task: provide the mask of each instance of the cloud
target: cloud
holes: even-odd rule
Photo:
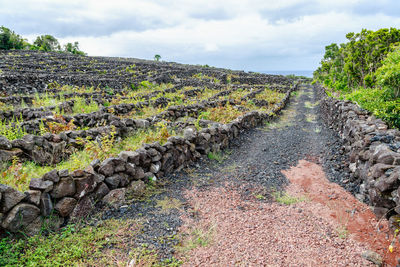
[[[26,0],[14,1],[0,0],[0,25],[4,25],[29,38],[42,34],[53,34],[63,43],[79,40],[82,50],[91,55],[137,57],[151,59],[158,53],[165,60],[196,64],[206,64],[223,67],[251,70],[272,70],[315,69],[324,51],[324,47],[333,42],[344,42],[346,32],[359,32],[362,28],[375,29],[386,27],[399,27],[400,19],[396,12],[400,6],[396,1],[384,0],[380,2],[361,0],[339,0],[335,1],[309,0],[291,0],[277,1],[253,0],[245,1],[239,0],[219,1],[209,0],[197,1],[175,0],[166,1],[162,0],[134,1],[123,0],[105,1],[62,1],[46,0],[30,1]]]

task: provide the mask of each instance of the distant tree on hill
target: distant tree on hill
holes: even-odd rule
[[[60,51],[61,49],[61,47],[58,41],[54,36],[50,35],[42,35],[37,37],[33,44],[33,45],[37,47],[32,48],[35,50],[37,49],[43,51]]]
[[[65,45],[64,46],[64,52],[70,53],[73,54],[81,55],[85,55],[85,53],[79,49],[79,44],[78,42],[74,42],[72,45],[72,43],[68,43]]]
[[[162,57],[158,54],[157,53],[154,57],[155,62],[156,61],[159,61],[161,58]]]
[[[45,51],[50,51],[63,52],[80,55],[85,55],[85,53],[79,49],[79,42],[68,43],[61,48],[59,41],[52,35],[42,35],[37,37],[33,44],[28,43],[28,41],[8,28],[1,26],[0,29],[0,50],[25,49]],[[162,57],[158,55],[160,58]]]
[[[26,40],[25,40],[19,35],[7,28],[1,25],[0,30],[0,50],[22,49],[26,48],[29,45]]]

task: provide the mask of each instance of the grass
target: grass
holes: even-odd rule
[[[339,226],[336,230],[337,233],[339,238],[344,239],[346,239],[348,237],[349,233],[348,229],[344,226]]]
[[[161,211],[166,211],[172,209],[180,209],[183,205],[183,203],[179,200],[175,198],[168,197],[166,196],[165,198],[161,200],[157,200],[156,207],[159,207],[163,210]]]
[[[14,118],[10,121],[5,121],[0,120],[0,135],[4,136],[5,137],[9,140],[13,140],[21,138],[28,133],[19,125],[22,120]]]
[[[139,130],[118,142],[116,143],[112,140],[113,136],[106,136],[102,138],[102,144],[92,141],[88,141],[84,150],[77,151],[71,155],[69,159],[61,162],[55,166],[41,166],[31,161],[28,161],[21,163],[17,160],[10,163],[0,172],[0,183],[8,185],[23,191],[28,190],[30,179],[33,178],[40,178],[46,173],[54,169],[60,170],[67,169],[71,171],[86,168],[93,160],[98,158],[102,160],[107,158],[116,156],[122,151],[133,151],[139,148],[145,143],[151,143],[158,141],[162,144],[166,142],[168,137],[174,134],[171,130],[169,130],[164,126],[155,128],[151,128],[143,130]]]
[[[265,90],[255,96],[255,99],[268,101],[271,105],[274,104],[278,103],[283,100],[283,99],[285,96],[285,94],[277,91],[266,88]]]
[[[78,151],[72,155],[69,159],[60,163],[55,166],[41,166],[31,161],[27,161],[23,163],[18,162],[18,160],[10,163],[0,172],[0,183],[11,186],[21,191],[24,191],[28,189],[30,180],[32,178],[40,178],[46,173],[54,169],[60,170],[67,169],[71,171],[78,169],[83,169],[88,166],[93,159],[90,154],[86,151]]]
[[[307,200],[306,197],[295,197],[290,195],[286,192],[275,192],[272,194],[276,202],[281,203],[279,204],[290,205],[295,204],[301,202],[303,202]]]
[[[132,244],[133,236],[139,233],[142,225],[139,221],[130,219],[124,220],[118,220],[113,219],[102,221],[94,226],[84,225],[77,225],[71,224],[64,228],[60,231],[51,233],[47,236],[38,235],[17,240],[12,240],[8,238],[4,238],[0,240],[0,266],[104,266],[117,265],[121,264],[125,265],[130,258],[128,252]],[[116,259],[126,259],[122,262],[117,262]],[[111,246],[113,250],[108,250]]]
[[[74,104],[72,108],[72,113],[74,114],[85,113],[89,113],[94,112],[99,110],[99,106],[98,105],[95,101],[91,100],[87,103],[85,99],[81,97],[76,97],[72,100],[74,100]]]
[[[81,143],[85,145],[85,149],[81,151],[76,151],[66,160],[54,166],[40,166],[32,162],[19,163],[17,160],[3,167],[3,169],[0,174],[0,183],[10,185],[22,191],[28,189],[29,182],[30,178],[39,178],[49,171],[55,168],[59,170],[66,169],[70,170],[83,169],[90,164],[93,159],[98,159],[102,160],[108,157],[116,156],[122,151],[127,150],[133,151],[139,148],[145,143],[151,143],[158,141],[162,144],[166,142],[168,137],[176,134],[173,130],[169,129],[164,125],[158,125],[158,127],[145,129],[141,129],[117,142],[112,138],[104,137],[101,145],[91,140],[83,140]],[[227,105],[207,109],[200,114],[199,118],[213,121],[221,123],[229,123],[245,112],[237,106]],[[144,81],[138,86],[131,90],[124,96],[133,97],[156,90],[164,90],[173,86],[172,84],[165,84],[157,85]],[[73,108],[73,113],[90,113],[99,109],[98,103],[91,101],[87,102],[83,97],[74,97],[75,102]],[[21,138],[26,132],[10,123],[0,122],[0,133],[11,140]],[[139,118],[146,118],[160,113],[167,108],[155,108],[150,106],[139,110],[135,110],[129,114],[124,116]],[[169,105],[182,104],[190,104],[192,100],[186,99],[181,90],[174,93],[159,93],[156,98],[162,96],[172,99]],[[283,94],[267,89],[257,96],[272,102],[279,101]],[[55,84],[54,88],[67,91],[70,90],[78,92],[93,92],[98,89],[83,87],[80,88]],[[206,88],[194,99],[198,102],[202,99],[206,99],[213,96],[220,91]],[[209,158],[220,163],[226,158],[221,152],[207,154]],[[247,94],[246,90],[240,89],[232,92],[230,97],[240,97]],[[260,110],[251,100],[241,104],[251,110]],[[42,100],[37,95],[36,100],[48,105],[52,101],[50,96],[47,93]],[[18,120],[14,120],[15,124],[18,125]],[[64,128],[59,128],[63,131]]]
[[[310,123],[315,123],[316,121],[315,122],[316,118],[316,115],[308,114],[306,116],[306,121]]]
[[[188,252],[199,247],[206,247],[212,244],[216,230],[216,226],[217,225],[213,224],[211,226],[202,228],[203,227],[194,227],[190,229],[189,228],[189,233],[185,234],[181,237],[181,242],[180,246],[176,247],[178,253],[183,255],[183,256]]]
[[[230,122],[240,116],[244,114],[244,112],[239,110],[233,106],[229,104],[226,105],[207,109],[206,111],[202,113],[202,119],[211,120],[216,122],[223,123],[225,124]]]
[[[220,152],[209,152],[207,155],[207,156],[210,160],[214,160],[218,162],[218,163],[222,163],[227,157],[227,156],[223,154],[223,153],[219,151]]]
[[[155,250],[151,250],[146,247],[148,246],[143,246],[141,247],[132,249],[129,255],[130,255],[131,260],[129,262],[129,266],[156,266],[154,267],[161,266],[167,266],[174,267],[182,265],[182,261],[179,260],[174,258],[165,260],[166,261],[160,262],[160,261],[158,256]]]
[[[45,94],[38,95],[40,94],[36,93],[34,98],[32,102],[32,107],[45,107],[58,105],[64,102],[65,100],[62,94],[58,97],[54,96],[55,95],[50,95],[46,92]]]

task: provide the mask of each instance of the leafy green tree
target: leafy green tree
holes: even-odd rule
[[[349,32],[346,36],[348,42],[340,45],[334,44],[325,47],[325,54],[320,63],[320,67],[314,72],[315,79],[323,83],[327,86],[332,87],[338,90],[346,91],[357,86],[366,86],[371,87],[375,85],[376,81],[375,71],[382,65],[383,60],[389,52],[393,51],[393,46],[400,44],[400,30],[394,28],[386,29],[387,28],[376,31],[372,31],[364,29],[358,33]]]
[[[161,58],[162,57],[158,54],[157,53],[154,57],[155,62],[156,61],[159,61]]]
[[[392,93],[393,98],[397,98],[400,97],[400,48],[399,48],[390,53],[388,53],[387,57],[383,60],[383,64],[376,72],[377,84],[387,89]]]
[[[0,30],[0,50],[20,49],[24,49],[28,44],[22,37],[9,29],[1,25]]]
[[[60,51],[61,49],[61,47],[57,39],[51,35],[42,35],[37,37],[33,44],[39,48],[39,50],[46,51]]]
[[[68,43],[65,45],[64,46],[64,52],[70,53],[73,54],[81,55],[85,55],[85,53],[79,49],[79,44],[78,42],[74,42],[72,45],[72,43]]]

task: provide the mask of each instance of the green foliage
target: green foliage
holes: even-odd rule
[[[226,158],[226,155],[223,155],[222,152],[209,152],[207,155],[207,156],[210,160],[214,160],[218,162],[218,163],[222,163]]]
[[[60,51],[61,49],[61,47],[58,41],[54,36],[50,35],[42,35],[37,37],[33,44],[40,49],[37,50],[46,51]]]
[[[85,146],[84,150],[90,155],[92,159],[97,159],[104,160],[109,157],[113,156],[113,149],[112,151],[115,141],[115,139],[116,131],[114,126],[110,134],[105,134],[101,137],[99,141],[95,141],[90,138],[86,138],[85,140],[79,139],[77,139],[77,142]]]
[[[148,89],[153,87],[155,86],[154,84],[150,82],[145,80],[146,81],[141,81],[140,84],[141,87],[146,88]]]
[[[338,45],[334,43],[325,47],[325,54],[320,63],[321,66],[314,72],[314,78],[322,83],[326,86],[335,88],[336,90],[349,91],[351,87],[362,86],[373,86],[376,82],[375,71],[382,65],[382,61],[389,52],[393,51],[395,45],[399,44],[400,40],[400,30],[393,28],[388,29],[381,29],[377,31],[372,31],[364,29],[359,33],[348,33],[346,36],[349,42]]]
[[[135,67],[136,69],[136,65],[134,63],[133,65],[127,66],[125,70],[127,73],[135,74],[136,72]],[[134,89],[134,84],[131,84],[131,88]]]
[[[400,98],[395,99],[391,99],[390,90],[389,92],[382,90],[378,89],[364,88],[360,88],[350,93],[342,96],[348,100],[349,100],[358,104],[363,108],[372,112],[376,116],[383,119],[393,126],[400,128]]]
[[[275,192],[273,194],[275,201],[281,204],[287,205],[291,205],[296,203],[306,201],[306,198],[304,197],[298,197],[290,196],[288,193],[284,192]]]
[[[25,174],[22,163],[19,162],[18,157],[14,156],[12,161],[7,168],[0,173],[0,183],[12,186],[13,187],[22,191],[24,191],[31,178],[26,172]]]
[[[99,110],[99,106],[98,105],[95,101],[91,100],[87,103],[85,99],[81,97],[75,97],[74,100],[74,104],[72,108],[72,110],[73,114],[84,113],[89,113],[94,112]]]
[[[217,122],[224,123],[228,123],[240,116],[244,114],[244,112],[239,110],[233,106],[228,103],[224,106],[215,107],[207,109],[208,114],[207,119]]]
[[[334,90],[327,90],[328,96],[334,96],[341,95],[347,99],[357,103],[362,107],[370,111],[375,115],[385,120],[392,126],[400,127],[400,116],[399,112],[400,108],[400,50],[398,46],[400,43],[400,30],[393,28],[388,29],[381,29],[377,31],[369,31],[364,29],[359,33],[348,33],[346,36],[348,42],[340,45],[334,44],[325,47],[325,55],[321,62],[321,66],[314,72],[314,80],[320,82],[327,87]]]
[[[54,36],[48,35],[42,35],[37,37],[33,44],[28,43],[26,39],[24,39],[13,31],[1,25],[0,30],[0,50],[25,49],[45,51],[47,52],[50,51],[64,52],[79,55],[85,55],[85,53],[79,49],[79,42],[67,43],[61,50],[61,46],[58,41]]]
[[[0,120],[0,135],[4,135],[7,139],[12,140],[18,139],[22,137],[28,133],[25,130],[20,124],[22,120],[17,119],[13,118],[10,122]]]
[[[68,43],[65,45],[64,46],[64,52],[72,54],[81,55],[85,55],[85,53],[79,49],[79,43],[77,42],[73,42],[75,43]]]
[[[398,47],[394,51],[389,53],[385,59],[382,65],[376,72],[377,83],[391,92],[394,99],[400,97],[400,48]]]
[[[157,53],[154,57],[155,62],[156,61],[159,61],[161,58],[162,57],[158,54]]]
[[[22,49],[24,49],[28,44],[21,36],[17,34],[13,31],[1,25],[0,30],[0,50]]]
[[[137,234],[140,228],[140,224],[132,220],[106,220],[99,223],[95,226],[82,226],[70,224],[59,232],[51,233],[47,236],[38,235],[24,239],[16,240],[11,240],[7,238],[0,239],[0,266],[95,266],[99,264],[103,266],[107,266],[114,265],[112,258],[108,255],[106,247],[113,246],[117,253],[119,249],[127,245],[122,238],[126,239],[129,235],[133,235]],[[122,231],[115,229],[121,229]]]

